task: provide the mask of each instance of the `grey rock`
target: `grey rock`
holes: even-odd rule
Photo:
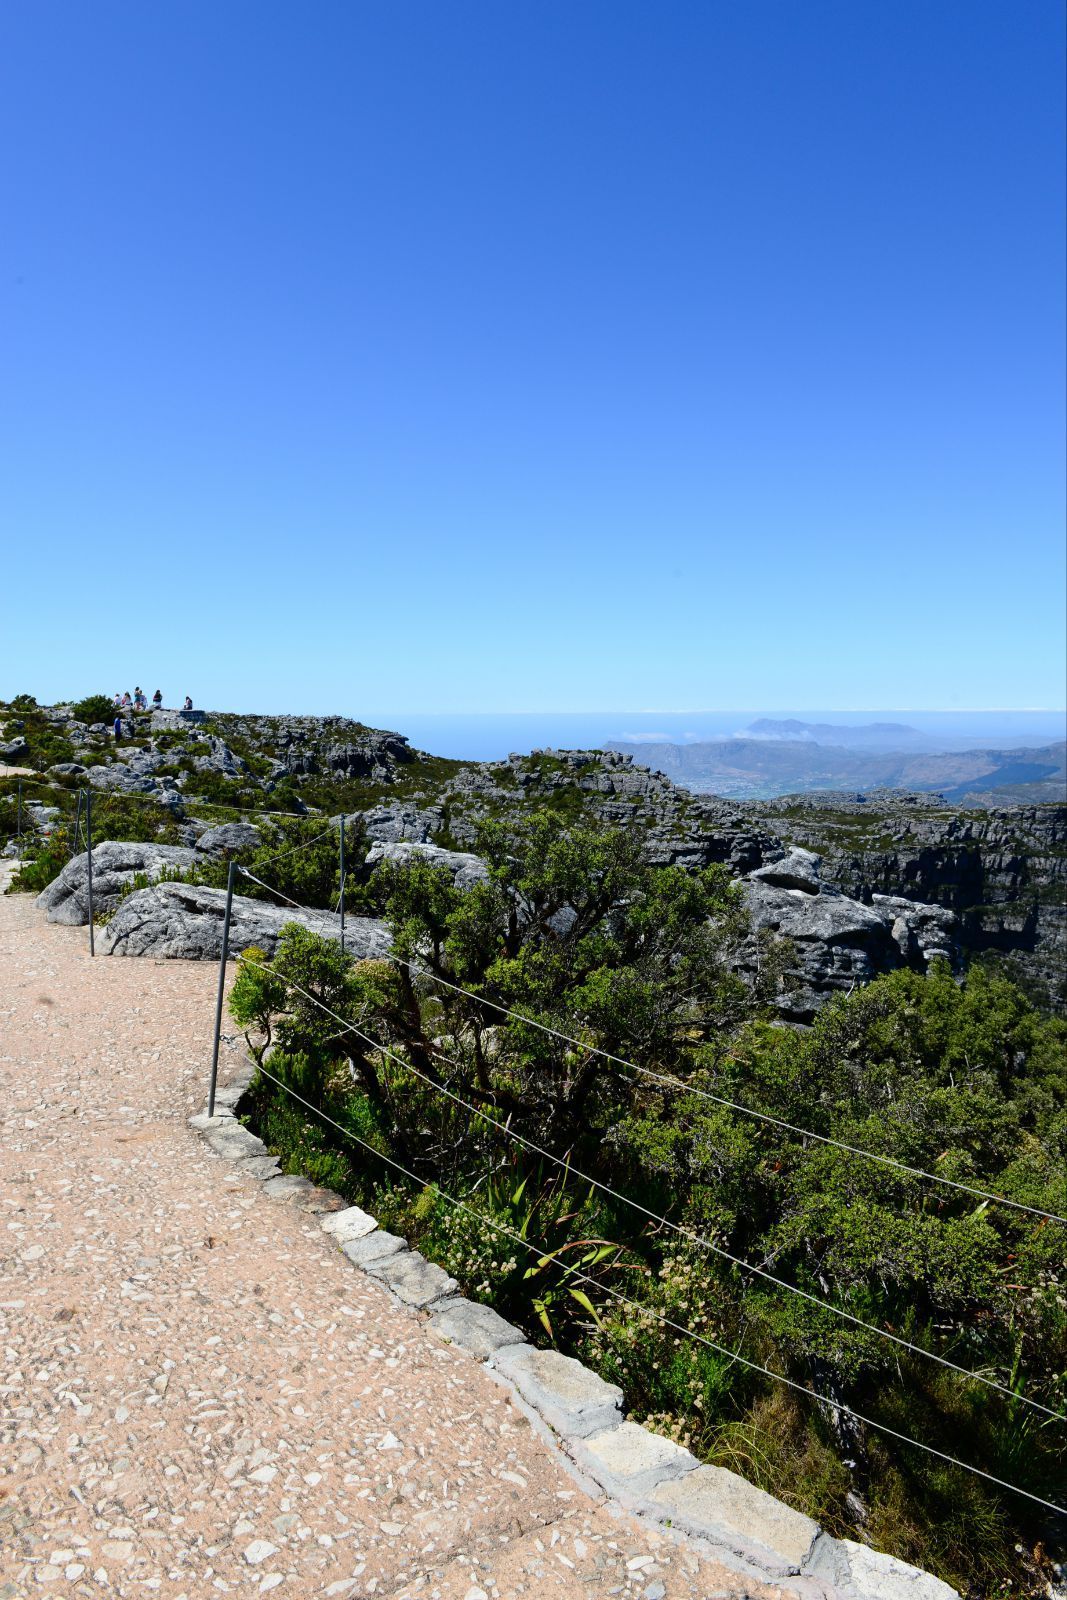
[[[225,777],[239,778],[248,772],[247,764],[230,749],[222,739],[215,736],[208,736],[209,754],[195,756],[193,763],[196,770],[215,773]]]
[[[175,788],[163,787],[154,796],[155,801],[170,814],[173,820],[180,821],[184,819],[184,799],[180,791]],[[165,784],[171,780],[164,780]]]
[[[367,1271],[381,1280],[403,1303],[419,1308],[424,1308],[454,1293],[458,1286],[456,1281],[438,1266],[428,1261],[418,1252],[409,1250],[386,1258],[379,1258],[367,1264]]]
[[[50,774],[65,776],[83,776],[88,769],[80,763],[74,762],[62,762],[53,765],[47,769]]]
[[[136,794],[151,794],[159,792],[162,786],[154,776],[150,767],[143,767],[139,764],[117,761],[110,764],[91,767],[88,772],[88,781],[93,788],[103,791]]]
[[[847,1554],[850,1580],[858,1600],[960,1600],[958,1592],[949,1585],[930,1574],[894,1558],[847,1539],[838,1541]]]
[[[324,1230],[342,1243],[365,1237],[378,1227],[376,1219],[358,1207],[351,1206],[330,1216],[321,1224]]]
[[[650,1511],[675,1526],[717,1542],[774,1578],[800,1573],[821,1531],[813,1520],[790,1508],[737,1475],[719,1467],[703,1466],[653,1489],[644,1503]]]
[[[94,911],[101,912],[111,910],[118,904],[123,890],[139,875],[158,880],[165,872],[188,871],[198,860],[194,851],[185,847],[158,845],[154,843],[103,841],[93,851]],[[88,923],[88,855],[83,852],[69,861],[54,880],[37,897],[36,905],[46,912],[48,922],[74,926]]]
[[[225,1083],[216,1085],[215,1100],[216,1109],[223,1107],[234,1108],[243,1096],[252,1080],[255,1072],[254,1064],[249,1062],[245,1068],[232,1077]]]
[[[750,874],[750,881],[763,882],[780,888],[800,890],[812,894],[817,894],[821,888],[819,872],[820,857],[812,852],[798,847],[792,847],[782,858],[767,863]]]
[[[205,710],[158,709],[152,708],[151,713],[153,731],[180,730],[195,726],[207,720],[208,714]]]
[[[795,964],[777,1004],[785,1016],[808,1021],[826,999],[903,965],[905,959],[891,932],[891,920],[826,885],[814,893],[807,889],[782,887],[751,876],[743,887],[753,930],[791,940]]]
[[[375,1262],[385,1257],[394,1255],[407,1250],[407,1241],[384,1230],[379,1229],[363,1237],[346,1241],[342,1245],[343,1252],[355,1266],[367,1269]]]
[[[377,807],[362,814],[363,828],[368,838],[374,842],[393,843],[408,842],[425,844],[443,821],[443,813],[439,807],[420,809],[410,805],[395,803]]]
[[[249,1173],[258,1179],[265,1180],[281,1175],[280,1163],[277,1157],[269,1154],[258,1156],[252,1156],[242,1159],[240,1164],[242,1172]]]
[[[46,835],[50,834],[54,826],[61,818],[62,814],[59,808],[48,806],[36,801],[29,801],[25,808],[38,830]]]
[[[638,1496],[648,1493],[660,1483],[696,1469],[700,1463],[691,1453],[675,1443],[631,1421],[624,1422],[576,1443],[572,1447],[576,1463],[610,1494],[618,1498]]]
[[[304,1177],[297,1175],[284,1174],[278,1177],[269,1179],[264,1185],[264,1191],[272,1197],[294,1205],[299,1209],[314,1213],[320,1213],[344,1209],[345,1202],[333,1192],[316,1186]]]
[[[265,1183],[265,1192],[273,1198],[290,1201],[304,1198],[312,1193],[315,1187],[309,1180],[301,1176],[292,1174],[284,1174]]]
[[[196,848],[205,854],[219,856],[254,850],[262,841],[263,835],[260,829],[249,823],[238,821],[210,828],[200,834],[196,842]]]
[[[542,1351],[527,1345],[502,1347],[490,1358],[489,1365],[512,1383],[522,1397],[555,1430],[566,1437],[585,1437],[611,1427],[620,1420],[623,1397],[621,1389],[605,1382],[578,1361],[554,1351]]]
[[[872,908],[890,927],[891,935],[911,964],[925,966],[936,958],[946,959],[954,968],[959,965],[959,918],[951,909],[895,896],[873,894],[871,901]]]
[[[258,1157],[267,1154],[267,1148],[263,1141],[253,1134],[234,1118],[230,1125],[207,1131],[205,1137],[208,1144],[215,1152],[230,1159],[241,1159],[249,1157]]]
[[[226,896],[224,890],[177,883],[164,883],[130,894],[118,907],[104,931],[102,946],[111,955],[216,960],[220,957]],[[287,908],[235,894],[230,929],[230,949],[232,956],[255,945],[272,957],[286,925],[294,923],[327,938],[340,938],[340,918],[334,914],[306,908]],[[348,917],[345,924],[346,947],[358,959],[381,959],[388,955],[392,942],[386,926],[375,919]]]
[[[189,1126],[200,1131],[226,1126],[233,1126],[235,1120],[231,1111],[226,1109],[216,1111],[214,1115],[209,1115],[206,1110],[189,1118]]]
[[[24,737],[19,736],[4,745],[0,746],[0,762],[7,764],[16,764],[25,760],[30,755],[29,746]]]
[[[963,957],[992,948],[1011,957],[1054,1009],[1067,1009],[1063,955],[1067,918],[1067,809],[1063,804],[1011,804],[1004,790],[982,797],[972,793],[959,805],[948,805],[937,795],[902,792],[806,794],[745,806],[752,827],[763,823],[822,853],[822,876],[847,894],[877,905],[879,894],[955,914],[954,944]]]
[[[372,846],[366,858],[366,865],[372,868],[384,862],[394,863],[403,866],[415,860],[421,860],[431,867],[440,868],[448,872],[456,889],[465,890],[477,883],[488,881],[488,870],[482,858],[470,853],[450,851],[428,843],[398,842],[394,843],[378,843]]]
[[[504,1319],[490,1307],[481,1303],[458,1298],[439,1307],[432,1316],[429,1325],[432,1332],[483,1360],[503,1346],[523,1343],[522,1332]]]

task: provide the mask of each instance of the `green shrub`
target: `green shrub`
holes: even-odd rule
[[[111,697],[105,694],[95,694],[86,697],[72,706],[73,715],[75,719],[88,725],[99,723],[110,723],[117,713]]]

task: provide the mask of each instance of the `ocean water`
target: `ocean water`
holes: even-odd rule
[[[536,748],[594,748],[618,741],[689,743],[741,735],[757,718],[786,719],[853,726],[879,722],[901,723],[926,735],[928,749],[1003,748],[1042,745],[1067,736],[1067,711],[935,711],[881,710],[855,713],[829,710],[645,711],[481,713],[419,713],[386,709],[372,713],[362,708],[351,713],[369,724],[403,733],[415,748],[454,759],[488,761],[505,759],[511,752],[525,753]]]

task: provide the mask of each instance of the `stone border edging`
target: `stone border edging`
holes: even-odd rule
[[[509,1389],[516,1404],[586,1490],[601,1493],[625,1511],[694,1540],[712,1556],[743,1575],[762,1582],[792,1580],[796,1593],[827,1596],[827,1583],[838,1600],[961,1600],[956,1590],[927,1572],[850,1540],[833,1538],[811,1519],[724,1468],[707,1465],[669,1439],[623,1417],[624,1393],[573,1358],[530,1345],[519,1330],[488,1306],[459,1295],[457,1281],[398,1237],[380,1228],[375,1217],[301,1176],[282,1174],[277,1157],[236,1119],[235,1109],[254,1075],[255,1064],[246,1059],[237,1075],[215,1091],[216,1116],[203,1112],[188,1118],[213,1151],[263,1183],[266,1194],[319,1217],[322,1228],[353,1265],[380,1284],[410,1314],[425,1313],[430,1331],[485,1364],[489,1375]]]

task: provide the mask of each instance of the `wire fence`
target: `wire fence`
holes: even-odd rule
[[[804,1138],[895,1169],[909,1176],[945,1186],[973,1197],[1065,1226],[1067,1218],[987,1190],[915,1167],[879,1153],[841,1141],[704,1090],[679,1078],[638,1065],[589,1043],[580,1041],[534,1018],[474,993],[393,952],[389,959],[409,970],[521,1024],[533,1027],[577,1049],[633,1071],[639,1075]],[[246,869],[240,868],[241,874],[298,909],[304,909],[292,898]]]
[[[782,1384],[811,1402],[827,1407],[897,1441],[917,1449],[1058,1514],[1067,1516],[1067,1509],[994,1474],[890,1427],[827,1395],[811,1389],[793,1379],[726,1346],[607,1285],[572,1267],[567,1274],[569,1281],[585,1283],[661,1327],[665,1327],[758,1374]],[[426,1182],[399,1161],[364,1140],[295,1091],[260,1062],[258,1070],[269,1081],[345,1137],[417,1185],[421,1192],[427,1187]],[[544,1252],[513,1229],[433,1185],[436,1192],[445,1203],[468,1214],[537,1258]]]
[[[661,1073],[574,1038],[537,1019],[467,990],[431,970],[393,954],[392,959],[415,973],[526,1026],[532,1027],[580,1050],[667,1086],[808,1139],[895,1169],[907,1175],[951,1188],[988,1203],[994,1203],[1066,1226],[1067,1218],[986,1190],[915,1167],[879,1153],[838,1140],[710,1092],[671,1075]]]
[[[628,1195],[588,1173],[506,1125],[493,1122],[493,1128],[507,1140],[535,1154],[670,1231],[750,1275],[755,1276],[871,1334],[993,1390],[1050,1418],[1067,1421],[1067,1416],[983,1374],[967,1368],[864,1319],[767,1271],[760,1265],[741,1258],[694,1231],[654,1211]],[[276,978],[340,1025],[343,1033],[348,1032],[387,1056],[435,1091],[475,1116],[483,1116],[485,1111],[422,1072],[418,1067],[363,1030],[357,1023],[340,1015],[299,983],[246,956],[246,965]],[[458,1063],[442,1057],[448,1064],[459,1067]]]

